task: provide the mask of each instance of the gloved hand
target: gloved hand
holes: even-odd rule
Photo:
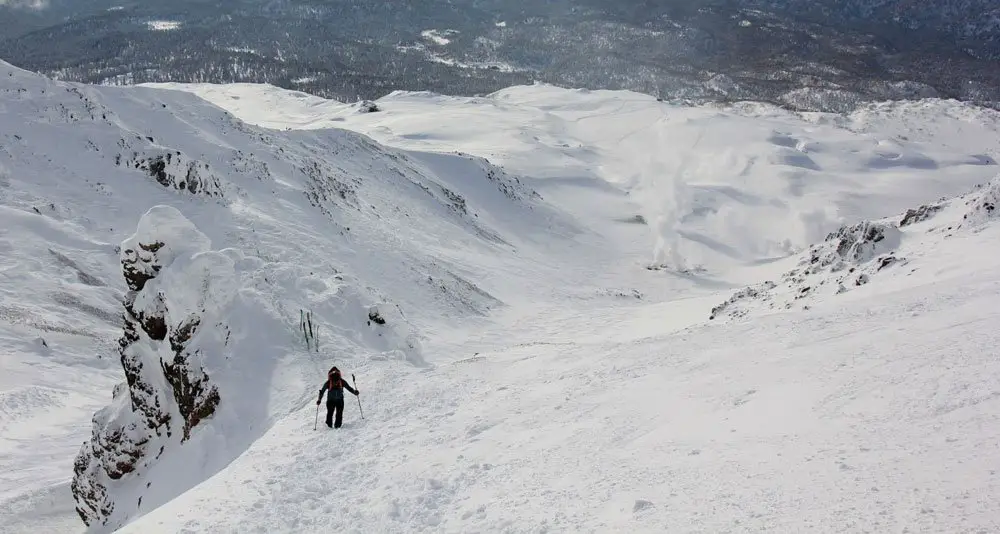
[[[321,401],[319,400],[317,400],[316,404],[318,407],[321,403]]]

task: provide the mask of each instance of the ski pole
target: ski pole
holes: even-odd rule
[[[319,403],[317,403],[316,413],[316,417],[314,423],[314,430],[316,430],[318,422],[318,416],[320,408]]]
[[[361,407],[360,398],[358,394],[357,399],[359,405],[359,409],[362,419],[364,419],[363,412],[362,408]],[[354,374],[352,372],[352,380],[354,383],[355,390],[357,390],[356,379]]]

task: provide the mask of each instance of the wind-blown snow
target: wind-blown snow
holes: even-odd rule
[[[1000,278],[995,212],[999,115],[940,100],[871,106],[850,115],[797,114],[757,104],[687,108],[632,93],[517,86],[480,99],[397,92],[368,107],[253,85],[118,89],[55,83],[0,64],[0,108],[15,120],[0,121],[0,229],[0,315],[0,346],[5,373],[0,378],[0,522],[15,532],[80,532],[68,486],[79,444],[90,437],[92,413],[99,435],[110,412],[133,421],[117,353],[130,328],[120,317],[135,299],[176,332],[193,313],[213,326],[183,346],[190,375],[156,371],[177,349],[145,339],[121,349],[155,379],[204,377],[220,394],[217,408],[184,431],[179,388],[161,383],[151,391],[175,420],[162,457],[145,455],[134,472],[106,485],[115,507],[108,526],[127,522],[120,532],[365,530],[374,532],[563,531],[997,531],[1000,363],[995,356]],[[344,429],[313,429],[319,383],[332,363],[357,376],[361,398],[347,397]],[[161,269],[137,295],[125,285],[137,241],[163,241]],[[734,293],[768,280],[777,282],[765,298],[739,300],[741,313],[708,319]],[[313,310],[320,350],[305,347],[298,311]],[[782,277],[816,257],[816,272]],[[826,283],[800,300],[795,292],[815,280]]]

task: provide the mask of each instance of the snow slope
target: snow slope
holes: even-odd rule
[[[62,499],[72,476],[80,513],[92,523],[113,527],[164,502],[226,465],[279,419],[309,400],[330,364],[347,362],[374,378],[383,372],[427,365],[419,345],[428,325],[474,320],[507,304],[489,293],[509,283],[532,287],[532,279],[487,281],[484,275],[517,258],[522,270],[579,272],[548,260],[537,233],[581,234],[571,218],[549,207],[517,178],[479,158],[390,151],[357,134],[336,131],[281,133],[252,128],[192,95],[145,90],[119,90],[60,84],[2,64],[0,94],[0,186],[3,262],[3,459],[2,509],[13,513],[55,492]],[[162,279],[144,297],[141,284],[125,285],[136,242],[151,251],[176,249],[178,254],[145,260]],[[300,336],[299,317],[301,309],[312,311],[320,342],[319,354],[310,354]],[[605,245],[600,236],[582,236],[573,246],[581,250]],[[91,442],[88,422],[97,409],[112,402],[94,418]],[[167,206],[179,211],[178,216],[157,217]],[[185,369],[170,378],[167,366]],[[153,207],[149,222],[139,218]],[[61,500],[51,506],[72,510]]]
[[[999,214],[996,207],[1000,199],[1000,174],[990,182],[960,197],[923,205],[898,216],[875,221],[864,221],[843,227],[798,257],[795,266],[776,280],[770,280],[742,289],[725,302],[713,308],[711,318],[741,318],[764,310],[802,308],[807,309],[815,302],[846,293],[876,281],[882,288],[903,283],[899,278],[911,276],[924,269],[940,269],[940,256],[955,255],[978,268],[978,258],[965,258],[965,235],[990,225]]]
[[[980,256],[974,267],[954,256],[938,264],[949,276],[923,277],[901,292],[870,293],[865,299],[816,311],[773,315],[735,326],[698,326],[678,332],[624,329],[613,315],[590,310],[586,321],[567,320],[554,329],[542,322],[516,330],[493,349],[416,376],[384,384],[385,393],[364,396],[365,420],[350,412],[349,433],[312,433],[307,409],[283,421],[226,470],[126,528],[122,532],[283,531],[337,530],[391,532],[891,532],[994,532],[1000,525],[995,503],[1000,490],[997,461],[1000,456],[1000,361],[996,356],[1000,265],[995,254]],[[963,242],[967,254],[1000,239],[996,227]],[[592,339],[588,321],[614,326],[605,340]],[[639,309],[634,313],[670,324],[662,309]]]
[[[378,101],[379,113],[258,85],[113,89],[57,83],[0,64],[0,190],[3,311],[0,333],[3,354],[0,523],[14,532],[79,532],[78,506],[100,532],[291,531],[465,532],[750,531],[988,531],[998,529],[998,368],[995,300],[1000,290],[1000,256],[991,253],[1000,230],[988,213],[947,238],[930,229],[956,227],[969,211],[964,199],[894,236],[920,269],[879,274],[848,292],[812,295],[808,309],[758,306],[741,321],[709,321],[712,308],[746,285],[778,278],[833,231],[969,192],[997,175],[998,114],[935,100],[870,107],[852,115],[795,114],[752,103],[727,108],[671,106],[634,93],[573,91],[546,86],[516,87],[480,99],[399,92]],[[314,431],[316,390],[333,363],[358,376],[365,419],[348,398],[345,429]],[[301,309],[312,310],[319,332],[319,352],[306,348],[297,319]],[[78,450],[76,481],[77,503],[68,492]],[[861,264],[887,252],[862,248]],[[113,479],[123,457],[130,472]]]

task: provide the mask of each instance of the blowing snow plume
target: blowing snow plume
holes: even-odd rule
[[[646,212],[646,218],[653,223],[655,244],[650,269],[661,269],[686,270],[689,264],[681,250],[680,222],[684,212],[690,204],[690,195],[685,179],[686,171],[690,163],[690,156],[675,149],[669,150],[662,149],[654,152],[646,152],[644,156],[648,161],[646,173],[639,180],[639,187],[643,192],[643,208]],[[657,141],[654,146],[665,147],[676,145],[678,141],[665,135],[671,128],[662,121],[650,129]],[[694,149],[700,140],[700,136],[694,140]]]
[[[75,461],[72,486],[77,512],[93,533],[111,531],[164,503],[223,468],[268,429],[276,414],[283,414],[302,404],[301,392],[310,390],[319,363],[290,353],[296,334],[281,314],[282,304],[259,283],[261,279],[282,278],[257,258],[249,258],[233,248],[213,252],[210,240],[175,208],[156,205],[141,218],[136,233],[122,243],[120,258],[128,290],[124,300],[124,326],[118,349],[127,382],[116,387],[112,403],[94,415],[91,440],[83,445]],[[358,293],[348,287],[331,298],[331,307],[345,311],[359,324],[370,310]],[[412,353],[420,348],[390,327],[389,335],[379,336],[384,349]]]

